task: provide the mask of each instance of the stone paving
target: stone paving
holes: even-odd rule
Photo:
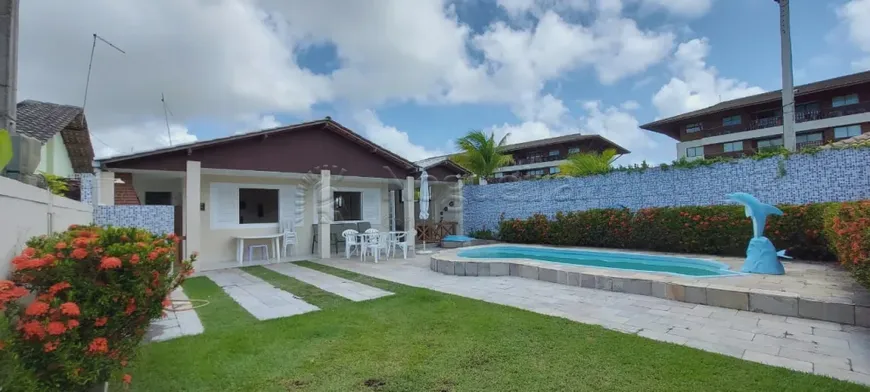
[[[204,332],[204,328],[196,312],[192,310],[190,305],[182,302],[174,302],[172,306],[177,310],[173,311],[166,311],[166,316],[158,320],[152,322],[147,332],[145,340],[149,342],[156,342],[169,340],[184,336],[198,335]],[[180,287],[171,293],[170,298],[175,301],[187,301],[188,298]]]
[[[246,310],[259,320],[265,320],[291,316],[319,310],[319,308],[302,300],[290,293],[279,289],[261,279],[236,268],[217,270],[203,272],[202,275],[207,277],[218,285],[234,300]]]
[[[394,294],[393,293],[353,281],[344,279],[333,275],[327,274],[314,270],[287,263],[273,264],[264,267],[276,272],[296,279],[319,288],[323,290],[354,301],[362,301],[374,299]]]
[[[494,277],[448,276],[430,270],[430,259],[427,255],[406,259],[389,259],[378,264],[353,262],[342,259],[329,259],[317,261],[323,264],[395,282],[519,308],[638,335],[651,339],[683,345],[766,364],[819,374],[870,385],[870,329],[849,325],[694,304],[647,296],[599,290],[507,276]]]

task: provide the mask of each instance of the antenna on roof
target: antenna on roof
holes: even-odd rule
[[[169,110],[165,100],[165,97],[163,93],[161,93],[161,100],[164,112],[165,121],[169,145],[171,148],[172,144],[171,133],[169,124],[168,117]]]
[[[127,53],[121,49],[110,42],[94,33],[93,36],[93,42],[90,57],[87,76],[82,108],[84,112],[87,101],[89,87],[89,83],[91,74],[93,61],[97,42],[98,39],[108,45],[112,48],[123,54]]]

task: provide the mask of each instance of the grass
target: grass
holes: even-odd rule
[[[143,346],[132,370],[134,391],[523,391],[602,390],[625,391],[751,391],[784,390],[809,391],[849,391],[866,390],[859,385],[744,361],[738,359],[647,339],[512,308],[401,285],[303,261],[301,265],[389,290],[397,295],[359,303],[340,300],[296,280],[254,268],[247,271],[323,306],[321,311],[269,321],[256,321],[207,278],[192,278],[183,287],[191,298],[208,299],[212,304],[198,310],[207,330],[204,334]]]
[[[316,306],[322,309],[328,309],[352,303],[351,301],[339,296],[335,295],[303,282],[260,266],[242,268],[244,271],[261,278],[269,282],[276,287],[291,293],[307,302]]]

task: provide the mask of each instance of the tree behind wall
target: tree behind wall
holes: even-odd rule
[[[488,135],[484,132],[479,130],[470,131],[470,132],[456,142],[457,147],[461,152],[452,158],[455,162],[468,170],[478,178],[489,178],[493,176],[497,168],[514,163],[513,156],[503,153],[508,134],[503,137],[497,143],[493,132]]]
[[[600,153],[596,152],[590,152],[574,154],[569,156],[566,162],[560,165],[560,176],[579,177],[608,173],[611,169],[612,162],[616,159],[617,151],[614,149],[607,149]]]

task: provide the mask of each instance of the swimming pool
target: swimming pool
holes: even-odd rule
[[[703,259],[640,254],[539,247],[509,246],[498,245],[485,247],[467,249],[459,251],[458,256],[468,258],[497,259],[530,259],[538,261],[558,263],[601,268],[608,268],[646,272],[653,272],[695,277],[707,277],[737,275],[741,273],[730,270],[728,264]]]

